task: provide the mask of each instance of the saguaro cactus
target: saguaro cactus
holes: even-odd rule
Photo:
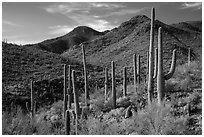
[[[115,64],[113,60],[112,63],[112,94],[113,104],[113,108],[116,109],[116,93],[115,80]]]
[[[157,81],[157,85],[158,99],[158,103],[160,106],[164,97],[165,91],[165,80],[167,80],[171,78],[172,77],[175,70],[176,58],[176,49],[173,50],[172,62],[170,70],[168,73],[168,74],[165,75],[163,71],[163,54],[162,37],[162,28],[160,27],[158,31],[158,66]]]
[[[34,83],[32,79],[31,81],[31,118],[33,119],[35,114],[35,110],[34,101],[34,96],[33,85]]]
[[[68,71],[68,109],[71,109],[71,67],[69,64]]]
[[[191,60],[191,50],[192,49],[188,48],[188,66],[190,66]]]
[[[154,79],[158,78],[157,77],[158,63],[158,50],[159,49],[155,48],[155,63],[154,61],[155,65],[153,78]]]
[[[82,45],[82,50],[83,58],[84,72],[84,76],[85,90],[85,105],[87,106],[89,105],[88,101],[89,103],[89,98],[88,85],[87,71],[86,68],[86,61],[85,52],[84,45]]]
[[[106,66],[105,71],[105,84],[104,82],[105,86],[105,102],[107,100],[108,88],[108,70]]]
[[[149,64],[149,53],[147,51],[147,60],[146,64],[147,62],[146,67],[146,83],[148,80],[148,70],[149,66],[148,68]]]
[[[68,65],[64,64],[64,104],[63,102],[64,106],[64,109],[63,107],[64,111],[64,119],[65,117],[65,116],[67,108],[67,98],[68,100],[67,93],[67,66]]]
[[[78,133],[78,119],[80,116],[80,108],[79,104],[78,93],[76,87],[76,79],[75,72],[76,71],[72,70],[72,79],[73,91],[74,95],[75,109],[76,118],[75,119],[75,128],[76,136]]]
[[[134,84],[136,90],[137,78],[137,63],[136,54],[134,54],[133,57],[133,64],[134,78]]]
[[[127,68],[125,66],[123,69],[123,96],[126,96],[127,94]]]
[[[141,64],[140,59],[140,55],[138,55],[137,58],[137,81],[139,85],[141,81],[140,72],[140,68]]]
[[[72,70],[72,81],[73,89],[74,97],[75,107],[76,119],[79,118],[80,114],[80,109],[79,104],[78,93],[76,87],[76,79],[75,72],[76,71]]]
[[[149,67],[148,73],[149,71],[148,78],[148,85],[147,89],[148,95],[148,103],[150,106],[152,101],[153,95],[153,90],[154,88],[153,81],[154,83],[153,79],[154,67],[153,69],[154,65],[153,63],[154,59],[154,26],[155,14],[155,10],[156,9],[152,8],[151,15],[151,22],[150,37],[149,53],[149,63],[148,67]]]
[[[66,110],[65,117],[65,133],[66,135],[70,135],[70,117],[69,110]]]

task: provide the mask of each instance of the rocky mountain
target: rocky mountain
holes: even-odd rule
[[[34,44],[34,47],[51,52],[60,54],[64,52],[66,50],[71,48],[76,45],[78,45],[83,42],[88,41],[90,41],[101,36],[105,34],[107,32],[99,32],[89,27],[84,26],[80,26],[74,29],[66,35],[51,39],[47,40],[44,41],[40,43]]]
[[[110,67],[111,61],[116,61],[116,67],[121,70],[122,67],[132,65],[132,58],[133,54],[141,55],[142,67],[145,68],[146,57],[149,45],[150,23],[150,18],[144,15],[138,15],[123,23],[118,27],[113,29],[109,32],[105,34],[105,35],[91,41],[84,42],[87,60],[90,64],[105,67]],[[178,63],[186,62],[188,48],[191,48],[194,60],[201,57],[202,37],[199,29],[195,29],[196,23],[189,29],[185,29],[178,24],[170,25],[165,24],[157,20],[155,22],[155,48],[157,45],[157,31],[159,27],[163,27],[163,35],[164,55],[166,67],[169,67],[172,51],[173,49],[177,49],[178,57]],[[71,48],[65,52],[61,55],[62,57],[77,60],[82,62],[82,55],[80,46],[76,46]]]

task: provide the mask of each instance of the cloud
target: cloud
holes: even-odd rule
[[[108,8],[113,7],[118,8],[123,6],[116,4],[93,3],[67,3],[65,4],[55,4],[48,7],[44,8],[47,12],[54,14],[57,13],[65,15],[65,16],[71,20],[72,20],[72,24],[68,26],[62,26],[64,25],[59,26],[51,31],[50,34],[63,34],[66,32],[70,31],[73,26],[88,26],[99,31],[103,31],[105,30],[114,28],[115,26],[113,25],[108,21],[102,18],[102,16],[96,15],[94,11],[92,11],[92,8],[96,7],[96,6]],[[91,12],[93,13],[90,13]]]
[[[181,9],[191,8],[199,10],[200,9],[202,9],[202,3],[200,2],[186,2],[181,5]]]
[[[6,25],[13,26],[13,27],[20,26],[20,25],[7,20],[3,20],[2,23]]]
[[[49,33],[49,34],[54,35],[61,35],[65,34],[69,32],[74,28],[72,27],[70,27],[66,25],[58,25],[54,26],[50,26],[48,27],[51,31]]]
[[[140,9],[122,9],[118,11],[114,12],[112,12],[106,15],[107,16],[111,16],[118,15],[118,16],[130,14],[136,14],[140,12],[146,8],[142,8]]]
[[[90,4],[92,7],[101,8],[113,9],[118,8],[124,8],[125,6],[121,4],[117,4],[105,3],[90,3]]]

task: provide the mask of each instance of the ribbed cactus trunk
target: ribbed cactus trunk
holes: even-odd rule
[[[146,64],[147,62],[146,67],[147,65],[146,70],[146,82],[148,82],[148,75],[149,63],[149,52],[147,52],[147,60]]]
[[[78,93],[78,92],[76,88],[77,88],[76,85],[76,79],[75,70],[73,70],[72,73],[72,81],[73,89],[74,97],[75,107],[76,119],[79,118],[80,114],[79,100]]]
[[[70,121],[71,123],[70,118],[69,110],[66,110],[65,117],[65,133],[66,135],[70,135]]]
[[[127,68],[125,66],[123,69],[123,96],[126,96],[127,94]]]
[[[104,82],[105,88],[105,102],[107,100],[108,88],[108,70],[106,66],[105,71],[105,84]]]
[[[137,91],[136,85],[137,87],[137,61],[136,54],[134,54],[133,57],[133,64],[134,78],[134,82],[135,90]]]
[[[63,112],[64,115],[64,119],[65,117],[65,116],[67,108],[67,98],[68,100],[67,93],[67,66],[68,65],[64,64],[64,104],[63,102],[64,106],[63,110],[64,108],[64,114]]]
[[[68,109],[71,109],[71,92],[72,94],[71,87],[71,67],[69,64],[68,71]]]
[[[113,105],[113,109],[116,109],[116,93],[115,80],[115,64],[113,60],[112,63],[112,95]]]
[[[188,48],[188,66],[190,66],[191,60],[191,50],[192,49]]]
[[[75,128],[76,136],[78,133],[78,119],[80,116],[80,108],[79,104],[78,93],[76,87],[76,79],[75,72],[76,71],[72,70],[72,79],[73,91],[74,95],[75,109],[76,118],[75,119]]]
[[[152,82],[154,82],[153,79],[154,67],[153,69],[154,65],[153,63],[154,59],[154,26],[155,14],[155,10],[156,9],[152,8],[151,15],[151,23],[150,34],[150,38],[149,53],[149,63],[148,68],[149,66],[148,73],[149,71],[148,76],[148,85],[147,89],[148,95],[148,103],[150,106],[153,98],[154,83]]]
[[[32,79],[31,82],[31,118],[33,119],[35,114],[34,101],[34,97],[33,84],[34,83]]]
[[[170,70],[168,73],[168,74],[165,75],[163,69],[163,53],[162,36],[162,28],[160,27],[158,31],[158,63],[157,84],[157,88],[158,100],[158,104],[161,105],[164,98],[165,92],[165,80],[166,80],[170,79],[173,75],[174,71],[175,73],[176,59],[176,50],[173,50],[172,62]]]
[[[159,28],[158,37],[158,70],[157,83],[158,99],[158,104],[161,104],[162,101],[164,96],[165,88],[165,84],[163,70],[163,58],[162,60],[163,56],[163,53],[162,40],[161,28]]]
[[[140,55],[138,55],[137,58],[137,83],[140,84],[141,82],[140,70],[141,71],[140,69],[141,65],[140,59]]]
[[[155,48],[155,59],[154,63],[155,65],[154,70],[154,74],[153,79],[156,79],[157,78],[158,64],[158,50],[159,49]]]
[[[88,85],[87,71],[86,66],[86,61],[85,52],[84,45],[82,45],[82,50],[83,58],[84,72],[84,76],[85,90],[85,105],[88,106],[89,106],[89,98]]]

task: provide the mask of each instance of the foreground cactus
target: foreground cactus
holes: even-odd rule
[[[31,117],[33,120],[35,113],[35,108],[34,101],[34,97],[33,84],[33,80],[31,80]]]
[[[66,135],[70,135],[70,117],[69,110],[66,110],[65,117],[65,133]]]
[[[76,118],[77,120],[80,116],[80,108],[79,103],[78,92],[76,88],[76,79],[75,72],[73,69],[72,74],[72,78],[73,90],[74,96],[75,108]]]
[[[176,49],[173,50],[172,62],[170,70],[168,73],[168,74],[165,75],[163,71],[163,53],[162,36],[162,28],[160,27],[158,31],[158,65],[157,82],[157,87],[158,99],[158,103],[160,106],[164,98],[165,90],[165,80],[166,80],[170,79],[173,75],[174,71],[175,73],[176,56]]]
[[[68,71],[68,109],[71,109],[71,67],[69,64]]]
[[[137,63],[136,54],[134,54],[133,57],[133,64],[134,78],[134,82],[135,90],[137,91],[136,85],[137,83]]]
[[[65,116],[67,108],[67,98],[68,100],[67,91],[67,66],[68,65],[64,64],[64,101],[63,102],[64,106],[63,110],[64,108],[64,114],[63,112],[64,115],[64,119],[65,117]]]
[[[85,90],[85,105],[88,106],[89,106],[89,102],[88,104],[89,101],[89,98],[88,85],[87,71],[86,66],[86,61],[85,52],[84,45],[82,45],[82,50],[83,58],[84,72],[84,76]]]
[[[123,96],[126,96],[127,94],[127,68],[125,66],[123,69]]]
[[[150,106],[153,98],[154,83],[152,82],[154,82],[153,79],[154,67],[153,69],[154,65],[153,63],[154,59],[154,26],[155,22],[154,24],[155,18],[155,10],[156,9],[152,8],[151,15],[151,22],[150,37],[149,53],[149,59],[148,64],[149,62],[148,67],[149,67],[148,70],[149,74],[148,75],[148,85],[147,89],[148,95],[148,103]]]
[[[190,66],[191,60],[191,50],[192,49],[188,48],[188,66]]]
[[[115,64],[113,60],[112,63],[112,95],[113,105],[113,109],[116,109],[116,93],[115,80]]]
[[[140,59],[140,55],[138,55],[137,58],[137,82],[139,85],[141,81],[140,72],[140,68],[141,64]]]
[[[105,84],[104,82],[105,86],[105,101],[107,101],[108,87],[108,70],[109,69],[105,68]]]

